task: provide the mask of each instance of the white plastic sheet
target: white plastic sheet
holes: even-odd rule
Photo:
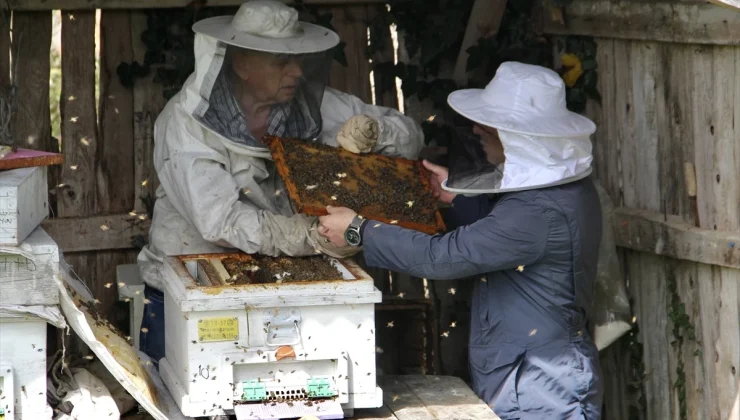
[[[54,278],[59,288],[62,311],[71,327],[88,346],[113,376],[155,420],[188,420],[192,418],[183,416],[171,395],[162,382],[148,357],[134,349],[127,340],[119,335],[105,323],[96,319],[84,305],[94,305],[94,300],[84,284],[72,274],[70,267],[62,260],[60,274]]]
[[[0,317],[7,318],[19,318],[34,317],[42,319],[58,328],[66,328],[67,326],[65,319],[58,307],[54,306],[32,305],[33,306],[13,305],[0,305]]]

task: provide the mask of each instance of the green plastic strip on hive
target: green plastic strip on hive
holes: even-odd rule
[[[308,398],[325,397],[332,397],[338,395],[332,388],[329,381],[327,377],[321,377],[317,378],[310,378],[307,383]]]
[[[256,381],[246,381],[242,383],[243,390],[242,399],[248,401],[259,401],[263,400],[267,398],[267,393],[265,385]]]

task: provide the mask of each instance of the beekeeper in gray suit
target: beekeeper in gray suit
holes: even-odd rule
[[[148,245],[139,253],[138,262],[149,302],[145,308],[141,347],[157,363],[165,354],[162,267],[164,256],[237,250],[268,255],[304,256],[320,252],[335,256],[345,256],[358,252],[357,248],[339,248],[320,240],[314,228],[317,218],[293,213],[283,182],[277,174],[270,152],[261,141],[265,134],[294,138],[341,147],[354,152],[372,152],[415,159],[423,146],[423,134],[419,125],[396,110],[366,104],[356,97],[326,87],[333,49],[340,42],[337,34],[325,28],[299,21],[297,11],[275,0],[254,0],[242,4],[235,16],[222,16],[201,20],[194,25],[195,70],[178,94],[171,99],[157,119],[154,129],[154,165],[161,184],[158,190]]]
[[[330,215],[320,218],[319,232],[337,246],[362,245],[367,265],[408,273],[421,278],[441,280],[471,277],[475,278],[469,345],[470,370],[474,391],[503,419],[600,419],[603,390],[597,348],[588,328],[602,232],[602,214],[598,193],[591,179],[592,148],[590,137],[596,127],[589,119],[566,110],[565,85],[557,73],[542,67],[510,62],[502,64],[486,89],[453,91],[447,102],[457,112],[474,123],[473,134],[461,139],[462,152],[452,158],[449,169],[424,162],[433,175],[433,184],[440,199],[453,205],[447,221],[460,227],[444,235],[433,236],[361,218],[350,209],[329,207]]]

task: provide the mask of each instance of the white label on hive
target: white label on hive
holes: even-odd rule
[[[203,342],[233,341],[238,340],[239,333],[238,330],[238,318],[234,317],[219,317],[217,318],[206,318],[198,320],[198,341]]]

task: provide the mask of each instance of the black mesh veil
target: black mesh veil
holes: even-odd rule
[[[303,54],[279,54],[252,50],[231,46],[218,41],[217,49],[200,92],[202,99],[201,105],[195,110],[194,117],[208,128],[236,143],[257,147],[263,147],[259,133],[306,140],[315,139],[322,131],[321,105],[331,66],[331,52]]]
[[[473,133],[472,127],[458,126],[456,130],[456,136],[450,144],[449,173],[446,188],[474,192],[478,190],[491,190],[496,188],[500,185],[503,175],[502,167],[489,161],[486,152],[479,136]]]

